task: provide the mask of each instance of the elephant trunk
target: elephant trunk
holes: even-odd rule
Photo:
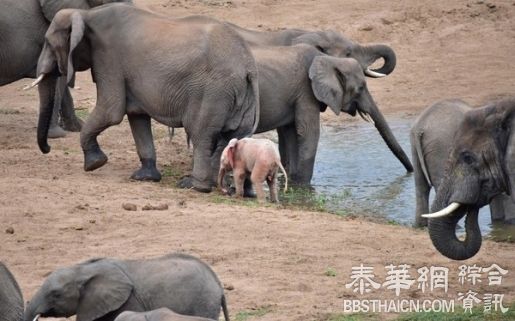
[[[368,92],[368,89],[365,89],[366,91],[364,95],[368,101],[365,102],[366,109],[364,109],[371,117],[373,121],[375,126],[379,132],[381,136],[389,148],[404,166],[408,172],[413,172],[413,167],[408,157],[405,153],[402,148],[397,141],[384,117]]]
[[[435,248],[443,255],[454,260],[464,260],[473,257],[479,251],[482,241],[480,229],[478,223],[478,208],[473,208],[469,206],[461,205],[455,212],[446,216],[437,218],[429,219],[428,226],[429,235]],[[446,178],[439,187],[431,209],[432,213],[438,211],[447,206],[450,198],[449,184]],[[464,215],[467,215],[465,223],[466,233],[466,237],[464,241],[460,241],[456,236],[455,230],[458,222]]]
[[[56,108],[58,110],[60,107],[64,92],[66,89],[66,76],[57,77],[57,76],[47,74],[43,79],[39,85],[38,88],[40,100],[40,109],[37,132],[37,137],[38,145],[42,153],[49,153],[51,148],[48,144],[48,133],[53,112]]]
[[[384,58],[384,63],[382,67],[378,69],[372,69],[373,72],[382,74],[387,75],[391,73],[395,69],[396,63],[396,56],[394,50],[388,46],[380,44],[370,45],[365,47],[367,52],[374,58],[369,62],[372,63],[376,60],[380,58]]]
[[[23,316],[23,321],[35,321],[39,318],[40,314],[37,310],[38,310],[39,304],[36,302],[38,302],[37,293],[27,305]]]

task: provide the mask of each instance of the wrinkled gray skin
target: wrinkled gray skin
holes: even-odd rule
[[[133,312],[127,311],[120,314],[114,321],[214,321],[216,320],[199,317],[181,315],[174,312],[169,309],[165,308],[158,309],[146,312]]]
[[[85,156],[84,169],[91,172],[107,163],[107,157],[99,147],[97,137],[103,130],[122,121],[123,117],[127,114],[142,167],[132,175],[132,179],[158,181],[162,177],[156,167],[156,157],[151,128],[151,118],[171,127],[184,127],[193,144],[193,174],[180,182],[181,187],[207,192],[216,184],[220,153],[229,140],[234,137],[241,138],[254,132],[259,118],[259,95],[255,62],[245,42],[227,26],[219,23],[191,22],[163,17],[128,5],[112,4],[89,10],[63,10],[58,13],[47,31],[45,44],[38,63],[38,75],[45,74],[44,80],[39,86],[41,110],[38,126],[38,143],[43,153],[48,153],[47,132],[53,105],[61,99],[63,90],[73,77],[75,69],[84,70],[93,65],[92,74],[97,87],[97,104],[81,130],[81,146]]]
[[[512,129],[515,124],[515,99],[507,99],[479,108],[466,111],[463,119],[459,124],[452,142],[444,173],[436,189],[436,196],[431,208],[431,212],[437,212],[455,202],[461,205],[449,215],[442,217],[429,219],[428,226],[429,235],[436,249],[446,257],[456,260],[463,260],[473,257],[480,249],[482,240],[478,222],[478,212],[481,207],[490,203],[494,197],[503,193],[514,195],[512,192],[515,179],[515,141]],[[457,222],[466,215],[465,225],[466,235],[464,242],[456,237],[455,231]],[[462,102],[444,102],[443,104],[462,105]],[[443,118],[451,118],[448,114]]]
[[[50,274],[25,308],[24,321],[32,321],[38,314],[42,317],[69,317],[76,315],[77,321],[112,321],[123,311],[143,312],[165,307],[181,314],[208,318],[218,320],[221,306],[226,314],[227,310],[222,286],[216,275],[208,265],[196,258],[185,254],[171,254],[159,258],[143,260],[119,260],[106,258],[94,259],[69,267],[58,269]]]
[[[372,69],[372,71],[387,75],[394,71],[396,64],[396,55],[392,48],[386,45],[378,44],[362,45],[344,37],[339,33],[333,30],[317,31],[311,31],[296,29],[288,29],[276,31],[259,31],[242,28],[234,24],[226,22],[226,24],[238,33],[251,47],[270,46],[289,46],[299,44],[308,44],[314,46],[319,51],[328,55],[343,58],[353,58],[357,60],[364,72],[368,68],[377,60],[382,58],[384,62],[383,66],[378,69]],[[209,17],[197,15],[193,15],[185,18],[189,21],[218,21]]]
[[[429,212],[429,196],[432,186],[437,190],[445,171],[446,161],[449,156],[452,147],[453,139],[458,129],[459,124],[464,120],[466,113],[473,108],[461,100],[444,100],[432,105],[422,112],[412,125],[410,135],[416,194],[416,205],[415,226],[427,226],[427,219],[420,216]],[[503,221],[509,224],[515,223],[515,205],[509,196],[502,194],[494,198],[490,204],[490,209],[493,221]]]
[[[63,8],[72,8],[87,9],[111,2],[132,2],[130,0],[16,0],[1,0],[0,5],[0,40],[2,44],[0,48],[0,87],[23,78],[35,78],[38,58],[44,44],[44,36],[47,29],[56,12]],[[80,131],[83,122],[75,115],[72,97],[67,87],[63,99],[62,104],[55,109],[49,131],[49,138],[63,137],[65,133],[64,129],[70,131]],[[61,116],[61,126],[58,125],[59,111]]]
[[[394,154],[409,172],[413,166],[395,138],[388,125],[369,92],[361,66],[355,59],[331,57],[322,53],[312,46],[303,44],[284,47],[253,47],[252,52],[258,65],[260,98],[260,119],[256,133],[278,129],[281,157],[292,183],[306,185],[311,181],[320,132],[320,114],[328,106],[337,115],[344,112],[353,116],[357,114],[369,115],[381,135]]]
[[[7,267],[0,261],[0,321],[21,321],[23,317],[23,306],[24,304],[22,294],[18,285],[14,277]]]

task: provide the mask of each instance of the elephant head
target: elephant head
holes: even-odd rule
[[[329,30],[328,31],[308,32],[297,37],[292,40],[292,44],[306,43],[315,47],[320,51],[330,56],[344,58],[353,58],[357,60],[366,76],[376,78],[383,77],[393,72],[396,65],[396,57],[395,53],[389,46],[380,44],[362,45],[345,38],[340,33]],[[384,61],[383,66],[378,69],[370,69],[371,64],[382,57]]]
[[[431,208],[432,214],[422,215],[429,218],[428,228],[431,240],[438,251],[447,257],[456,260],[464,260],[472,257],[478,252],[481,246],[481,233],[478,223],[478,212],[481,207],[490,203],[492,198],[504,192],[510,194],[513,187],[515,176],[514,156],[515,142],[512,131],[515,112],[515,99],[507,99],[488,106],[472,110],[467,112],[455,135],[444,176],[436,192],[436,196]],[[455,231],[457,222],[466,214],[466,236],[463,242],[456,237]]]
[[[384,117],[375,103],[367,88],[365,78],[360,65],[355,59],[349,58],[337,58],[323,55],[315,57],[310,67],[309,72],[313,93],[318,100],[330,107],[337,116],[342,111],[354,116],[358,113],[364,120],[369,120],[370,117],[375,126],[390,149],[409,172],[413,171],[412,165],[404,151],[398,143]]]
[[[92,321],[120,308],[129,298],[133,290],[133,285],[125,273],[114,263],[106,259],[95,259],[70,267],[59,269],[51,273],[26,307],[24,321],[36,321],[40,317],[69,317],[77,314],[77,321]]]
[[[14,277],[6,266],[0,261],[0,321],[21,321],[23,317],[23,297],[19,287]]]
[[[88,9],[96,7],[102,5],[110,3],[117,2],[132,3],[132,0],[39,0],[42,12],[45,17],[48,21],[51,21],[59,10],[68,8],[79,9]]]
[[[72,9],[64,9],[57,13],[46,33],[44,45],[38,61],[37,72],[38,77],[33,85],[39,84],[40,109],[37,134],[38,138],[38,144],[42,153],[47,153],[51,150],[47,142],[48,130],[52,113],[55,108],[59,108],[67,85],[73,83],[75,72],[75,67],[79,70],[86,70],[91,66],[89,45],[81,41],[84,34],[85,25],[82,16],[84,11]]]

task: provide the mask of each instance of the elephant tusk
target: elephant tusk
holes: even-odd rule
[[[38,321],[38,320],[40,316],[40,314],[37,314],[33,320],[34,321]]]
[[[450,204],[450,205],[443,209],[435,213],[423,214],[422,217],[427,218],[436,218],[445,216],[450,214],[454,212],[460,205],[460,203],[454,202]]]
[[[360,110],[357,111],[359,115],[364,121],[369,122],[369,119],[365,117],[366,113],[365,113]]]
[[[382,73],[376,72],[368,68],[365,71],[365,75],[376,78],[380,78],[388,76],[387,75]]]
[[[46,74],[41,74],[36,80],[29,85],[26,86],[22,89],[24,90],[28,90],[38,85],[43,79],[45,75]]]

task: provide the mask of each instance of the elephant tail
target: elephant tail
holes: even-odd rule
[[[230,321],[229,314],[228,310],[227,305],[226,299],[224,293],[222,296],[221,304],[224,316],[225,321]]]
[[[286,172],[281,162],[282,161],[278,161],[278,165],[285,177],[285,183],[284,192],[286,192],[288,188],[288,177]]]

